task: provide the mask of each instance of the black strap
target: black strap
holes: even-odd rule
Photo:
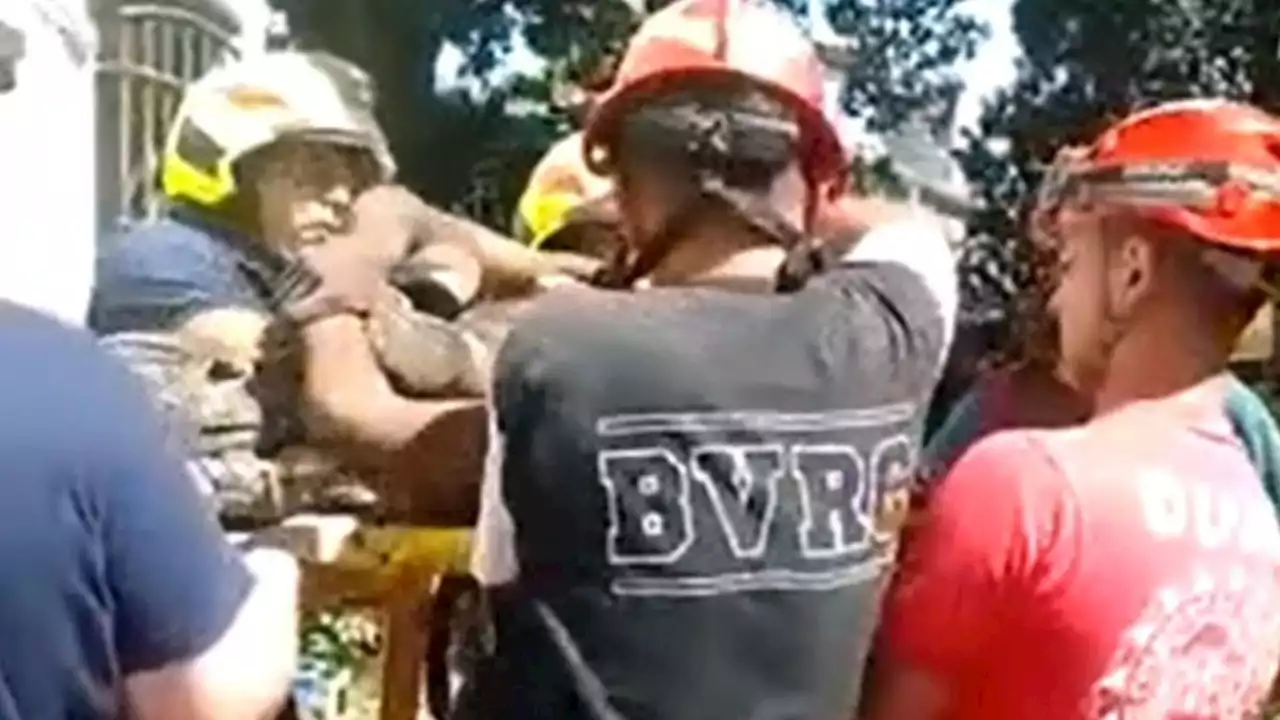
[[[592,284],[609,289],[629,289],[641,278],[651,273],[675,248],[683,238],[690,225],[714,204],[727,208],[757,234],[787,251],[787,255],[779,269],[775,285],[779,292],[793,292],[801,288],[811,276],[824,270],[829,263],[820,244],[793,226],[767,203],[748,193],[728,187],[717,177],[706,175],[699,182],[696,189],[670,216],[648,243],[635,253],[625,244],[620,244],[615,254],[592,279]]]

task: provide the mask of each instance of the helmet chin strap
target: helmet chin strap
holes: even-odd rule
[[[694,222],[705,210],[696,193],[692,193],[674,211],[667,216],[656,231],[644,242],[635,247],[630,243],[620,243],[610,259],[591,280],[592,285],[608,289],[630,289],[641,279],[651,274],[675,249],[686,236]]]
[[[592,280],[593,285],[611,289],[630,289],[641,279],[651,274],[686,239],[693,224],[713,206],[725,208],[755,234],[786,251],[786,256],[775,277],[775,287],[780,292],[793,292],[803,287],[810,277],[825,270],[829,263],[820,245],[794,226],[766,202],[748,193],[727,187],[720,178],[705,173],[696,182],[696,187],[665,220],[656,232],[636,250],[625,244],[620,245],[615,255]]]

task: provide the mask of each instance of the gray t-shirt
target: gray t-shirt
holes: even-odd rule
[[[840,720],[850,717],[858,697],[857,679],[877,620],[879,599],[892,559],[894,532],[881,522],[881,500],[910,481],[924,413],[948,345],[955,309],[955,270],[940,231],[922,220],[869,234],[846,262],[793,295],[749,294],[710,289],[676,289],[623,293],[576,289],[553,293],[537,302],[508,339],[497,362],[492,400],[495,427],[478,531],[475,572],[492,591],[497,646],[478,690],[491,701],[478,715],[488,718],[735,720],[753,719]]]

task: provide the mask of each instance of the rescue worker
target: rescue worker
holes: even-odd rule
[[[86,720],[202,718],[229,720],[270,717],[285,701],[297,648],[298,566],[289,554],[263,547],[239,554],[228,545],[165,436],[141,384],[83,333],[41,313],[0,301],[0,349],[7,365],[0,382],[7,410],[0,428],[0,450],[6,462],[4,500],[0,505],[0,570],[7,578],[0,601],[0,719],[81,718]]]
[[[1280,120],[1250,106],[1215,100],[1172,102],[1135,114],[1112,126],[1066,168],[1039,210],[1058,254],[1060,276],[1049,305],[1057,322],[1063,379],[1084,396],[1094,416],[1082,426],[1054,430],[1020,429],[990,435],[962,454],[928,499],[924,516],[904,543],[905,554],[887,601],[866,717],[900,720],[920,718],[1251,717],[1259,712],[1280,662],[1280,528],[1247,456],[1224,413],[1228,360],[1237,337],[1259,308],[1272,275],[1269,265],[1279,250]]]
[[[987,371],[970,378],[964,389],[948,401],[935,394],[934,405],[946,405],[935,431],[926,430],[926,445],[922,462],[925,479],[941,477],[952,463],[978,439],[1000,430],[1017,427],[1061,427],[1082,422],[1092,413],[1087,399],[1063,380],[1052,317],[1046,312],[1047,293],[1052,290],[1055,260],[1051,242],[1036,238],[1038,225],[1033,216],[1028,237],[1020,239],[1013,248],[1011,274],[1024,279],[1005,316],[1001,334],[1006,335],[996,352],[986,352],[976,361],[988,364]],[[1226,410],[1233,428],[1259,472],[1270,501],[1280,515],[1280,430],[1263,400],[1245,384],[1232,375],[1226,395]],[[957,329],[957,343],[952,352],[951,364],[963,360],[956,355],[966,336],[985,334],[961,322]],[[1067,148],[1060,152],[1056,167],[1069,167],[1069,159],[1081,149]],[[1051,178],[1045,183],[1048,194],[1053,183]]]
[[[558,288],[535,300],[511,330],[491,373],[488,455],[473,567],[493,610],[496,646],[477,676],[460,717],[653,717],[707,720],[773,715],[847,719],[859,698],[856,678],[870,640],[926,404],[946,352],[956,301],[955,267],[940,225],[898,204],[847,198],[836,238],[806,235],[845,167],[840,141],[823,113],[821,70],[813,48],[785,11],[751,0],[680,0],[651,16],[632,39],[615,84],[592,115],[583,139],[594,170],[616,182],[627,246],[594,281],[606,289]],[[459,401],[450,412],[397,395],[378,375],[374,358],[357,343],[359,319],[339,314],[309,324],[302,332],[312,348],[348,348],[346,365],[327,352],[310,352],[314,372],[325,362],[346,384],[329,386],[325,403],[371,445],[442,442],[442,414],[455,425],[450,440],[484,432],[485,412],[476,402]],[[307,265],[322,280],[349,262],[336,245],[316,248]]]
[[[389,486],[399,481],[385,461],[338,446],[324,456],[300,448],[325,442],[329,429],[312,425],[296,394],[297,354],[263,354],[278,334],[292,340],[291,327],[301,319],[282,312],[291,259],[308,247],[333,241],[388,261],[388,272],[373,279],[386,311],[369,317],[367,336],[398,388],[424,376],[444,392],[474,383],[461,380],[473,361],[465,341],[429,315],[454,316],[493,274],[523,279],[548,271],[546,258],[464,220],[433,210],[401,188],[389,184],[396,168],[374,114],[374,90],[362,70],[327,53],[279,51],[256,55],[211,72],[188,88],[162,157],[160,179],[171,209],[162,221],[139,226],[110,242],[99,259],[90,326],[154,384],[172,412],[190,421],[197,466],[211,483],[224,522],[236,526],[275,521],[286,509],[304,507],[368,510],[386,499],[362,482],[370,476]],[[400,293],[389,295],[395,272],[423,267],[429,272],[396,286]],[[359,470],[360,483],[339,470]]]

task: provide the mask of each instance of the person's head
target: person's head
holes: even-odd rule
[[[318,241],[346,226],[354,197],[372,185],[389,180],[396,171],[386,140],[373,114],[374,94],[370,78],[356,66],[326,53],[282,51],[256,55],[213,71],[188,87],[165,148],[161,170],[162,190],[171,202],[197,210],[279,249]]]
[[[615,179],[626,248],[616,258],[605,284],[627,287],[642,276],[676,282],[700,268],[676,268],[666,263],[677,254],[697,255],[696,251],[731,253],[755,245],[773,245],[799,252],[816,212],[820,195],[847,166],[836,131],[824,114],[822,67],[811,43],[786,12],[757,0],[679,0],[649,17],[630,41],[614,83],[591,114],[584,136],[585,155],[592,168]]]
[[[1223,370],[1236,338],[1264,300],[1268,263],[1280,249],[1280,120],[1250,106],[1206,99],[1165,104],[1126,118],[1104,132],[1087,150],[1075,152],[1060,162],[1039,214],[1051,216],[1045,236],[1053,241],[1060,259],[1051,307],[1058,323],[1062,374],[1086,392],[1100,393],[1105,384],[1137,384],[1134,380],[1190,382]],[[1116,377],[1122,361],[1129,378]]]

